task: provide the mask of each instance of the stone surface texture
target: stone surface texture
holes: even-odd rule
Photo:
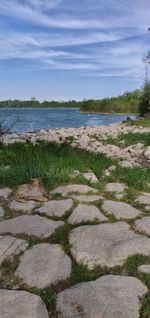
[[[32,200],[30,200],[26,202],[21,202],[14,200],[11,202],[10,203],[10,209],[18,211],[21,211],[29,213],[37,206],[37,202]]]
[[[43,188],[40,183],[38,179],[33,179],[31,183],[32,184],[26,184],[19,186],[17,190],[16,195],[17,200],[21,201],[23,202],[27,200],[40,201],[40,202],[47,201],[47,199]]]
[[[121,183],[108,183],[106,186],[106,191],[109,192],[123,193],[126,189],[127,187],[125,184]]]
[[[146,216],[148,217],[142,217],[144,218],[135,221],[135,229],[142,233],[143,233],[149,236],[150,234],[150,216]]]
[[[58,317],[63,318],[128,318],[138,318],[139,316],[140,304],[139,297],[143,297],[147,293],[147,288],[141,281],[136,278],[127,276],[117,276],[110,275],[101,277],[95,281],[81,283],[69,289],[63,291],[58,294],[56,303],[57,305]]]
[[[141,204],[147,205],[150,204],[150,193],[147,193],[143,194],[137,197],[137,201]]]
[[[82,222],[87,222],[98,221],[100,222],[109,220],[99,211],[99,210],[96,206],[81,204],[79,204],[73,211],[68,220],[68,223],[73,224],[78,224]]]
[[[0,289],[0,317],[3,318],[47,318],[49,317],[44,303],[40,297],[31,293],[24,291],[10,290]]]
[[[29,250],[25,252],[23,256],[20,259],[20,263],[18,268],[15,274],[24,281],[27,285],[31,287],[44,288],[48,287],[52,284],[56,284],[60,281],[66,280],[70,275],[71,271],[71,261],[69,257],[65,254],[60,246],[56,244],[50,244],[45,243],[41,244],[38,244],[34,246]]]
[[[10,219],[4,220],[0,222],[0,234],[7,234],[7,233],[15,235],[18,234],[25,234],[31,236],[36,236],[40,238],[45,238],[49,237],[52,233],[54,233],[57,228],[64,225],[65,224],[61,221],[57,221],[49,220],[44,217],[41,217],[37,215],[22,215],[24,216],[20,216]]]
[[[3,218],[4,214],[4,210],[3,207],[0,206],[0,218]]]
[[[141,212],[130,205],[126,203],[122,202],[118,202],[110,200],[105,200],[102,206],[102,208],[109,214],[110,214],[114,215],[116,219],[130,219],[138,217],[141,213]]]
[[[73,204],[73,203],[72,199],[69,199],[65,200],[53,200],[45,202],[41,207],[36,210],[40,213],[44,213],[51,217],[55,216],[57,217],[61,217],[69,210],[70,210]]]
[[[95,193],[97,193],[97,190],[93,188],[86,185],[76,184],[69,184],[71,185],[61,186],[50,192],[53,194],[58,194],[56,193],[63,195],[61,196],[66,196],[71,193],[79,193],[86,194],[90,192]]]
[[[9,188],[1,188],[0,191],[0,198],[7,199],[11,193],[13,191]]]
[[[138,267],[138,271],[144,274],[150,274],[150,265],[142,265]]]
[[[24,251],[28,246],[28,243],[24,240],[19,239],[6,235],[8,236],[0,236],[0,264],[5,260],[11,260],[14,255],[18,255],[19,253]]]
[[[78,201],[78,202],[82,202],[80,203],[85,202],[87,203],[90,202],[88,203],[92,202],[104,200],[104,197],[100,195],[72,195],[72,198]]]
[[[82,264],[80,263],[87,265],[89,269],[93,269],[94,267],[99,265],[102,266],[113,267],[118,265],[122,265],[128,257],[136,254],[140,254],[148,256],[150,255],[150,239],[138,234],[135,234],[134,231],[130,230],[130,226],[124,222],[118,222],[110,224],[89,225],[81,226],[72,230],[70,233],[69,240],[71,247],[71,253],[76,262]]]

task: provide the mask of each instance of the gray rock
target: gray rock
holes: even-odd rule
[[[150,146],[149,146],[145,148],[144,153],[143,153],[146,158],[149,159],[150,159]]]
[[[86,185],[76,184],[69,184],[71,185],[61,186],[50,192],[53,194],[57,194],[57,193],[62,195],[64,197],[71,193],[79,193],[86,194],[90,192],[95,193],[97,193],[97,190],[93,188]]]
[[[23,251],[28,247],[28,243],[24,240],[19,239],[9,236],[0,236],[0,265],[4,260],[11,259],[12,259],[13,256],[18,254]]]
[[[73,204],[73,203],[72,199],[69,199],[65,200],[52,200],[44,203],[37,211],[41,213],[46,213],[47,215],[52,217],[53,216],[60,217],[64,215],[68,210],[70,210]]]
[[[4,214],[4,210],[3,207],[0,206],[0,218],[3,218]]]
[[[56,284],[60,281],[65,280],[70,276],[71,270],[71,261],[69,257],[65,254],[60,246],[55,244],[55,245],[47,244],[38,244],[33,246],[30,250],[26,251],[20,259],[20,263],[18,268],[15,274],[24,281],[28,286],[40,288],[44,288],[48,287],[52,284]]]
[[[141,212],[130,205],[126,203],[122,202],[118,202],[110,200],[105,200],[102,207],[108,214],[110,214],[114,215],[116,219],[132,219],[138,217],[141,213]]]
[[[74,210],[70,216],[68,220],[68,223],[73,224],[78,224],[83,222],[87,222],[98,221],[100,222],[109,220],[99,211],[99,209],[95,206],[89,205],[79,204]]]
[[[126,194],[124,193],[120,194],[122,193],[116,193],[115,196],[116,199],[119,200],[123,199],[124,198]]]
[[[78,201],[79,202],[88,202],[86,203],[90,202],[93,202],[101,200],[105,199],[104,198],[104,197],[100,195],[72,195],[72,198]]]
[[[137,201],[141,204],[145,204],[146,205],[150,204],[150,193],[147,193],[143,194],[137,197],[136,201]]]
[[[106,191],[109,192],[113,192],[122,193],[126,190],[127,186],[125,184],[121,183],[108,183],[106,186]]]
[[[9,233],[14,235],[19,234],[23,234],[36,236],[40,238],[45,238],[49,237],[52,233],[54,233],[57,228],[64,225],[65,224],[61,221],[56,221],[48,220],[47,218],[38,216],[39,215],[22,215],[24,216],[20,216],[10,219],[4,220],[0,222],[0,234],[4,234]]]
[[[37,206],[37,202],[31,200],[29,201],[23,202],[19,202],[15,200],[13,200],[10,204],[10,209],[18,211],[21,211],[30,213],[32,210],[33,209]]]
[[[21,291],[0,289],[0,300],[1,298],[0,305],[0,317],[3,318],[47,318],[49,317],[44,303],[40,297],[31,293],[25,291]]]
[[[143,217],[142,219],[138,220],[135,221],[135,227],[138,231],[143,233],[149,236],[150,234],[150,216],[146,216],[148,217]]]
[[[56,303],[59,318],[103,318],[138,318],[139,316],[140,305],[139,298],[144,296],[148,290],[146,286],[142,282],[136,278],[127,276],[108,275],[108,276],[99,277],[96,281],[92,281],[78,284],[69,289],[63,291],[58,294]]]
[[[93,182],[99,182],[99,181],[95,174],[91,172],[86,172],[88,173],[82,173],[82,176],[87,180]]]
[[[138,267],[138,271],[144,274],[150,274],[150,265],[142,265]]]
[[[128,160],[124,160],[120,162],[119,165],[124,168],[133,168],[133,166]]]
[[[122,265],[128,256],[131,256],[137,254],[142,254],[148,256],[150,255],[150,239],[138,234],[136,234],[131,230],[129,225],[124,222],[118,222],[110,224],[88,225],[76,228],[70,232],[69,240],[71,247],[71,253],[77,263],[84,264],[88,266],[88,268],[92,269],[96,266],[100,265],[101,266],[114,267],[112,266]]]
[[[7,199],[11,193],[13,191],[9,188],[1,188],[0,191],[0,198]]]
[[[147,207],[146,205],[145,210],[150,211],[150,205],[148,206]]]

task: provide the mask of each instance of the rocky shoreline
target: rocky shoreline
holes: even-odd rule
[[[23,142],[29,141],[35,143],[41,141],[54,142],[58,144],[69,143],[72,147],[76,147],[93,153],[100,154],[104,154],[109,157],[116,158],[121,160],[121,165],[126,167],[137,166],[143,165],[149,167],[150,165],[150,146],[146,147],[144,145],[142,142],[123,148],[123,141],[120,142],[120,145],[116,145],[109,143],[109,138],[116,139],[120,134],[137,133],[146,133],[150,132],[150,127],[143,128],[142,126],[137,127],[135,126],[128,126],[122,123],[117,123],[106,126],[97,126],[74,128],[70,128],[52,129],[46,130],[42,129],[39,131],[32,131],[25,133],[16,133],[10,134],[3,136],[3,143],[8,144],[18,142],[25,143]]]

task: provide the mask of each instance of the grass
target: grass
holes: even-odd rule
[[[115,138],[108,138],[105,142],[105,143],[117,145],[121,147],[121,148],[125,148],[131,145],[133,145],[141,142],[142,143],[143,143],[145,147],[150,146],[150,133],[133,133],[129,132],[128,134],[123,134],[123,133],[118,136],[118,137],[114,139]],[[123,143],[120,142],[124,141],[123,142]]]
[[[130,120],[126,121],[126,124],[132,126],[130,125],[134,126],[135,124],[135,126],[150,127],[150,118],[141,118],[143,119],[135,120]]]

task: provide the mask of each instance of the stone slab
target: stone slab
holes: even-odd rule
[[[140,204],[149,205],[150,203],[150,193],[146,193],[148,194],[143,194],[137,197],[136,202],[137,200]]]
[[[71,262],[70,258],[66,255],[60,246],[56,244],[44,244],[39,244],[35,245],[29,250],[25,252],[23,256],[21,256],[19,266],[15,274],[24,281],[28,286],[33,287],[41,288],[42,289],[48,287],[52,284],[56,284],[60,281],[66,280],[70,275],[71,271]]]
[[[119,265],[123,265],[124,261],[130,256],[138,254],[141,254],[146,256],[150,256],[150,239],[144,236],[137,234],[132,231],[127,223],[123,222],[116,222],[110,224],[110,223],[95,225],[87,225],[76,228],[71,231],[69,237],[69,241],[71,248],[71,253],[73,257],[77,263],[87,265],[89,269],[93,269],[94,267],[99,265],[102,266],[113,267]]]
[[[13,191],[9,188],[1,188],[0,191],[0,198],[7,199],[11,193]]]
[[[108,183],[106,186],[106,191],[108,192],[123,193],[127,188],[127,186],[125,184],[121,183]]]
[[[18,290],[20,291],[14,290],[10,290],[0,289],[0,317],[3,318],[47,318],[49,317],[44,303],[40,297],[31,293],[24,291]]]
[[[55,230],[61,226],[65,225],[62,221],[58,221],[48,220],[47,218],[36,215],[22,215],[24,216],[20,216],[10,219],[4,220],[0,222],[0,234],[11,234],[15,235],[19,234],[23,234],[31,236],[36,236],[40,238],[46,238],[48,237],[55,232]]]
[[[88,203],[97,201],[104,200],[104,197],[100,195],[72,195],[72,198],[78,201],[78,202],[82,202],[80,203],[84,202]]]
[[[25,202],[21,202],[14,200],[12,201],[11,201],[10,205],[10,209],[17,211],[21,211],[29,213],[37,206],[37,202],[32,200],[27,201]]]
[[[141,212],[130,205],[126,203],[122,202],[118,202],[110,200],[107,200],[103,202],[102,208],[109,214],[110,214],[114,215],[116,219],[132,219],[138,217],[141,213]]]
[[[89,205],[79,204],[73,211],[68,220],[68,223],[73,224],[78,224],[82,222],[90,222],[97,221],[101,222],[109,220],[99,211],[99,209],[95,206]]]
[[[11,260],[14,255],[18,255],[19,253],[23,251],[28,247],[28,243],[24,240],[19,239],[9,236],[5,235],[7,236],[0,236],[0,264],[5,260],[11,259],[9,260]]]
[[[138,267],[138,271],[144,274],[150,274],[150,265],[142,265]]]
[[[45,192],[38,179],[33,179],[31,183],[32,184],[24,184],[18,187],[16,194],[16,199],[23,202],[29,200],[38,201],[42,202],[47,201],[47,199],[45,193]]]
[[[143,233],[149,236],[150,234],[150,216],[146,216],[148,217],[142,217],[144,218],[135,221],[135,229],[142,233]]]
[[[109,275],[98,278],[96,281],[87,282],[76,285],[69,289],[63,291],[58,294],[56,304],[58,314],[59,313],[58,317],[71,318],[135,318],[139,318],[140,303],[139,298],[144,296],[148,290],[146,286],[142,282],[136,278],[127,276],[117,276]]]
[[[66,196],[71,193],[79,193],[86,194],[90,192],[95,193],[97,193],[97,190],[93,188],[86,185],[76,184],[69,184],[71,185],[61,186],[50,192],[53,194],[59,194],[65,197]]]
[[[37,209],[37,212],[42,213],[44,213],[51,217],[55,216],[57,217],[61,217],[69,210],[70,210],[73,205],[73,201],[72,199],[68,199],[66,200],[53,200],[45,202],[41,207]]]
[[[0,206],[0,218],[3,218],[4,214],[4,210],[3,207]]]

